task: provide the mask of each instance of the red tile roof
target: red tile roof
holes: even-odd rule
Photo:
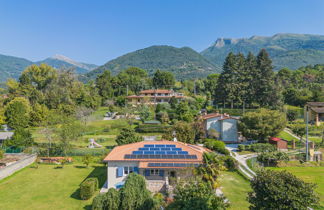
[[[172,93],[172,91],[171,90],[159,89],[148,89],[150,90],[146,90],[140,91],[140,94],[144,94],[159,93],[165,93],[163,94],[168,93]]]
[[[144,147],[144,144],[169,144],[176,145],[177,148],[182,148],[183,151],[188,151],[189,155],[196,155],[197,159],[196,160],[190,159],[175,159],[171,161],[174,162],[184,162],[197,163],[201,163],[203,159],[203,153],[206,152],[211,152],[210,150],[201,146],[188,144],[182,142],[178,142],[163,140],[159,141],[143,141],[139,142],[115,147],[104,159],[105,162],[112,161],[126,161],[147,162],[170,162],[170,159],[126,159],[123,157],[127,154],[132,154],[132,152],[138,150],[138,148]]]

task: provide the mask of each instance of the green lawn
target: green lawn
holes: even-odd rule
[[[289,141],[296,140],[294,141],[298,141],[300,140],[296,138],[291,135],[285,131],[281,131],[277,136],[278,137]]]
[[[100,187],[106,179],[106,167],[98,164],[94,164],[85,169],[81,163],[79,164],[66,165],[62,170],[61,168],[57,169],[55,165],[40,165],[38,169],[32,167],[28,167],[9,177],[1,181],[0,182],[0,196],[1,200],[0,205],[0,209],[12,210],[23,209],[30,209],[34,210],[39,209],[49,209],[47,210],[64,209],[70,210],[79,209],[91,209],[90,206],[92,202],[92,199],[85,201],[79,199],[79,184],[88,177],[99,177]]]
[[[220,182],[222,190],[224,194],[229,200],[231,204],[230,208],[228,209],[239,210],[243,210],[248,209],[249,205],[248,201],[246,200],[247,194],[251,189],[249,182],[237,173],[236,172],[232,172],[224,171],[226,172],[222,172],[222,174],[220,178]]]
[[[307,182],[315,183],[317,184],[317,188],[315,190],[319,195],[320,199],[320,203],[323,207],[324,209],[324,167],[283,167],[281,168],[272,168],[270,169],[277,170],[286,170],[292,173],[298,177],[302,179]]]

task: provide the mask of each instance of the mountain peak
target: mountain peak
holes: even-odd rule
[[[80,63],[75,61],[70,58],[67,57],[63,55],[57,54],[53,55],[55,56],[50,57],[51,59],[60,60],[76,66],[80,66]]]

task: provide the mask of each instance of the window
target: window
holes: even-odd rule
[[[124,168],[124,175],[127,175],[133,172],[134,172],[134,167],[128,166],[130,167],[127,166],[125,167]]]
[[[150,175],[159,175],[159,169],[151,169],[150,171]]]

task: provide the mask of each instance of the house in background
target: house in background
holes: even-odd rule
[[[287,141],[280,138],[274,137],[270,137],[269,139],[269,143],[273,145],[276,145],[274,146],[278,149],[276,150],[283,151],[287,151],[288,149],[288,145]]]
[[[160,141],[145,141],[119,146],[115,147],[105,158],[104,160],[107,164],[107,182],[101,190],[101,192],[105,192],[110,188],[114,188],[118,189],[123,186],[127,176],[131,173],[137,173],[144,176],[146,180],[148,189],[152,192],[159,192],[168,191],[169,187],[169,180],[173,178],[178,179],[189,176],[192,176],[191,170],[184,170],[189,167],[196,167],[203,163],[203,153],[211,151],[201,146],[188,144],[180,142],[162,140]]]
[[[128,104],[134,105],[134,106],[143,104],[150,105],[155,105],[161,103],[167,103],[171,100],[169,99],[173,98],[173,97],[179,101],[185,98],[185,96],[181,93],[174,92],[173,90],[157,89],[153,89],[149,90],[145,90],[141,91],[139,95],[135,95],[127,96],[127,100]]]
[[[216,113],[212,113],[208,114],[205,114],[201,116],[205,130],[206,134],[206,137],[209,132],[216,131],[219,135],[218,139],[226,143],[238,143],[239,141],[239,137],[237,125],[238,119],[237,117],[232,117],[225,113],[224,114]]]
[[[317,127],[318,125],[319,127],[320,123],[324,122],[324,102],[307,102],[304,109],[304,113],[305,123],[306,121],[306,114],[308,109],[308,122],[310,123],[314,123]]]
[[[11,138],[12,138],[12,137],[14,134],[14,132],[4,131],[6,132],[0,132],[0,145],[1,145],[7,140]]]

